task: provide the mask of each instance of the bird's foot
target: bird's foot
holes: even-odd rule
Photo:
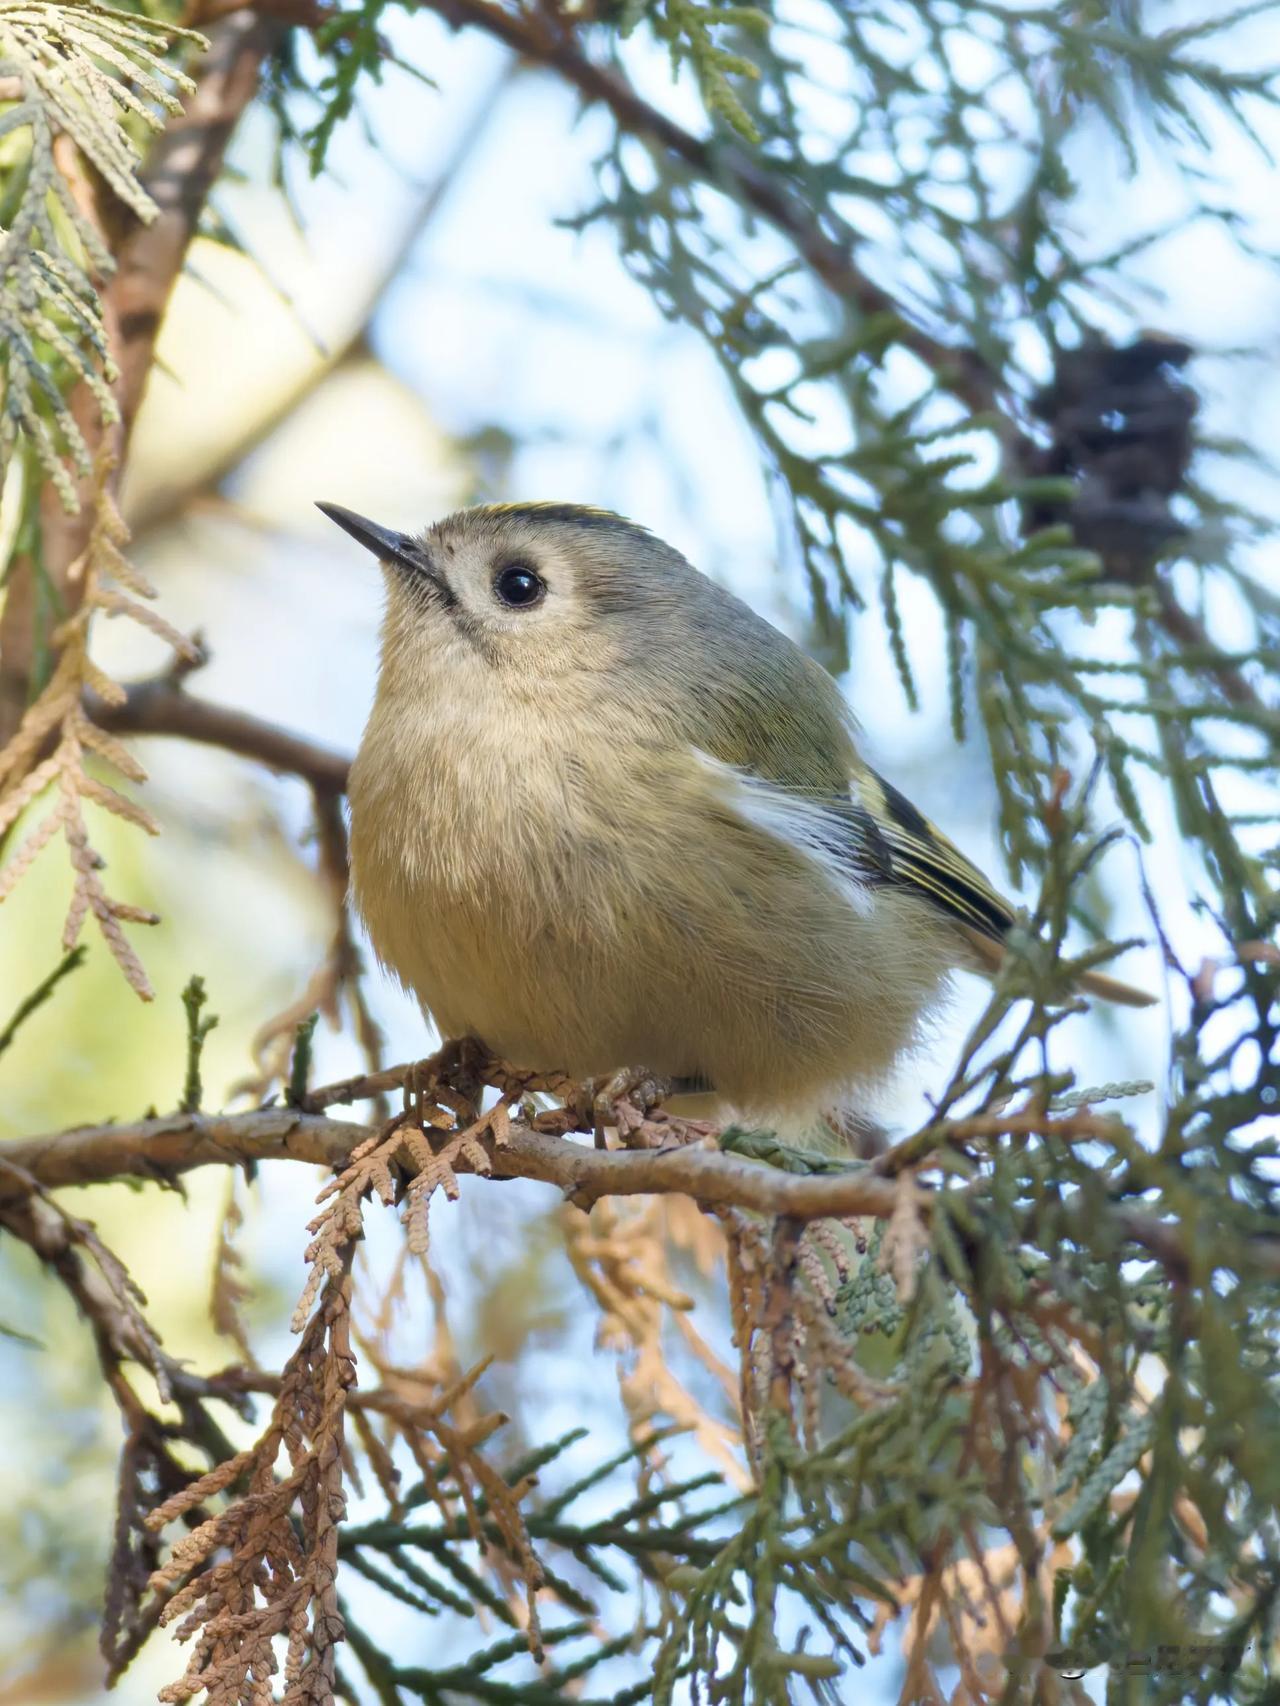
[[[859,1159],[872,1162],[887,1150],[891,1141],[888,1129],[870,1116],[848,1107],[837,1107],[824,1112],[823,1123],[838,1141],[840,1147]]]
[[[407,1128],[431,1137],[432,1132],[445,1138],[455,1130],[472,1124],[478,1117],[485,1089],[494,1072],[494,1057],[481,1041],[470,1036],[447,1040],[436,1054],[410,1063],[401,1081],[402,1105],[381,1127],[382,1142],[399,1129]]]
[[[471,1103],[478,1102],[494,1064],[493,1054],[479,1038],[467,1035],[446,1040],[432,1061],[419,1064],[419,1068],[429,1068],[431,1081],[436,1085],[444,1085]],[[421,1088],[428,1088],[424,1081]]]
[[[671,1114],[660,1105],[671,1096],[706,1090],[703,1081],[665,1077],[639,1066],[584,1080],[565,1101],[584,1126],[589,1123],[595,1134],[596,1148],[606,1148],[605,1128],[615,1129],[624,1148],[660,1148],[676,1146],[704,1137],[715,1128],[705,1122],[686,1120]]]
[[[652,1112],[671,1092],[671,1083],[646,1067],[620,1069],[610,1074],[588,1078],[574,1088],[566,1099],[566,1104],[581,1124],[594,1130],[596,1148],[606,1148],[605,1128],[616,1129],[622,1145],[628,1146],[632,1135],[642,1127]]]

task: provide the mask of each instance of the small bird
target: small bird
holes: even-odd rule
[[[472,1037],[516,1066],[596,1081],[629,1072],[708,1092],[743,1113],[808,1120],[881,1082],[920,1038],[922,1020],[943,1000],[952,967],[995,972],[1014,914],[978,870],[858,754],[851,716],[834,679],[795,644],[647,530],[611,512],[565,503],[500,504],[461,510],[414,536],[391,531],[334,504],[319,508],[380,559],[387,591],[377,695],[350,778],[352,891],[378,957],[417,998],[444,1037]],[[1151,997],[1095,972],[1080,987],[1112,1001],[1145,1006]]]

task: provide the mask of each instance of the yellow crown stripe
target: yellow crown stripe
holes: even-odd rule
[[[644,531],[639,525],[612,511],[601,507],[550,500],[504,502],[478,506],[480,514],[497,519],[520,519],[561,521],[571,525],[576,521],[586,525],[613,525],[633,531]]]

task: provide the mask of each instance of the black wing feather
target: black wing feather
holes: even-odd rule
[[[864,833],[864,845],[872,854],[872,876],[918,893],[945,914],[994,941],[1002,941],[1015,919],[1010,907],[973,864],[891,784],[869,769],[853,783],[854,795],[861,795],[862,811],[875,834]]]

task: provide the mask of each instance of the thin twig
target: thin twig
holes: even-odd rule
[[[865,316],[890,315],[900,324],[895,340],[920,358],[974,413],[995,409],[999,388],[992,371],[975,349],[948,345],[905,317],[897,299],[860,269],[844,244],[825,234],[799,197],[755,156],[733,142],[700,139],[641,97],[621,75],[592,61],[579,48],[570,27],[547,8],[513,11],[485,0],[428,0],[429,7],[456,29],[477,26],[524,58],[556,72],[589,102],[606,105],[623,131],[678,158],[700,179],[725,191],[786,236],[815,275],[838,296],[854,302]]]
[[[1214,660],[1213,654],[1217,649],[1198,619],[1182,606],[1164,581],[1155,579],[1157,618],[1167,633],[1184,649],[1205,656],[1204,668],[1212,674],[1227,699],[1233,704],[1259,710],[1263,709],[1263,701],[1251,685],[1230,662]]]
[[[787,1174],[736,1156],[689,1145],[673,1150],[601,1151],[512,1122],[508,1143],[488,1146],[494,1175],[553,1183],[583,1207],[602,1196],[681,1191],[705,1201],[806,1218],[829,1214],[888,1215],[896,1198],[894,1185],[856,1173],[818,1178]],[[199,1166],[288,1159],[340,1168],[377,1128],[286,1109],[261,1109],[239,1114],[169,1116],[130,1124],[88,1127],[5,1145],[0,1153],[47,1188],[129,1177],[167,1180]],[[0,1203],[22,1194],[24,1187],[12,1173],[0,1174]],[[457,1170],[469,1170],[464,1158]]]

